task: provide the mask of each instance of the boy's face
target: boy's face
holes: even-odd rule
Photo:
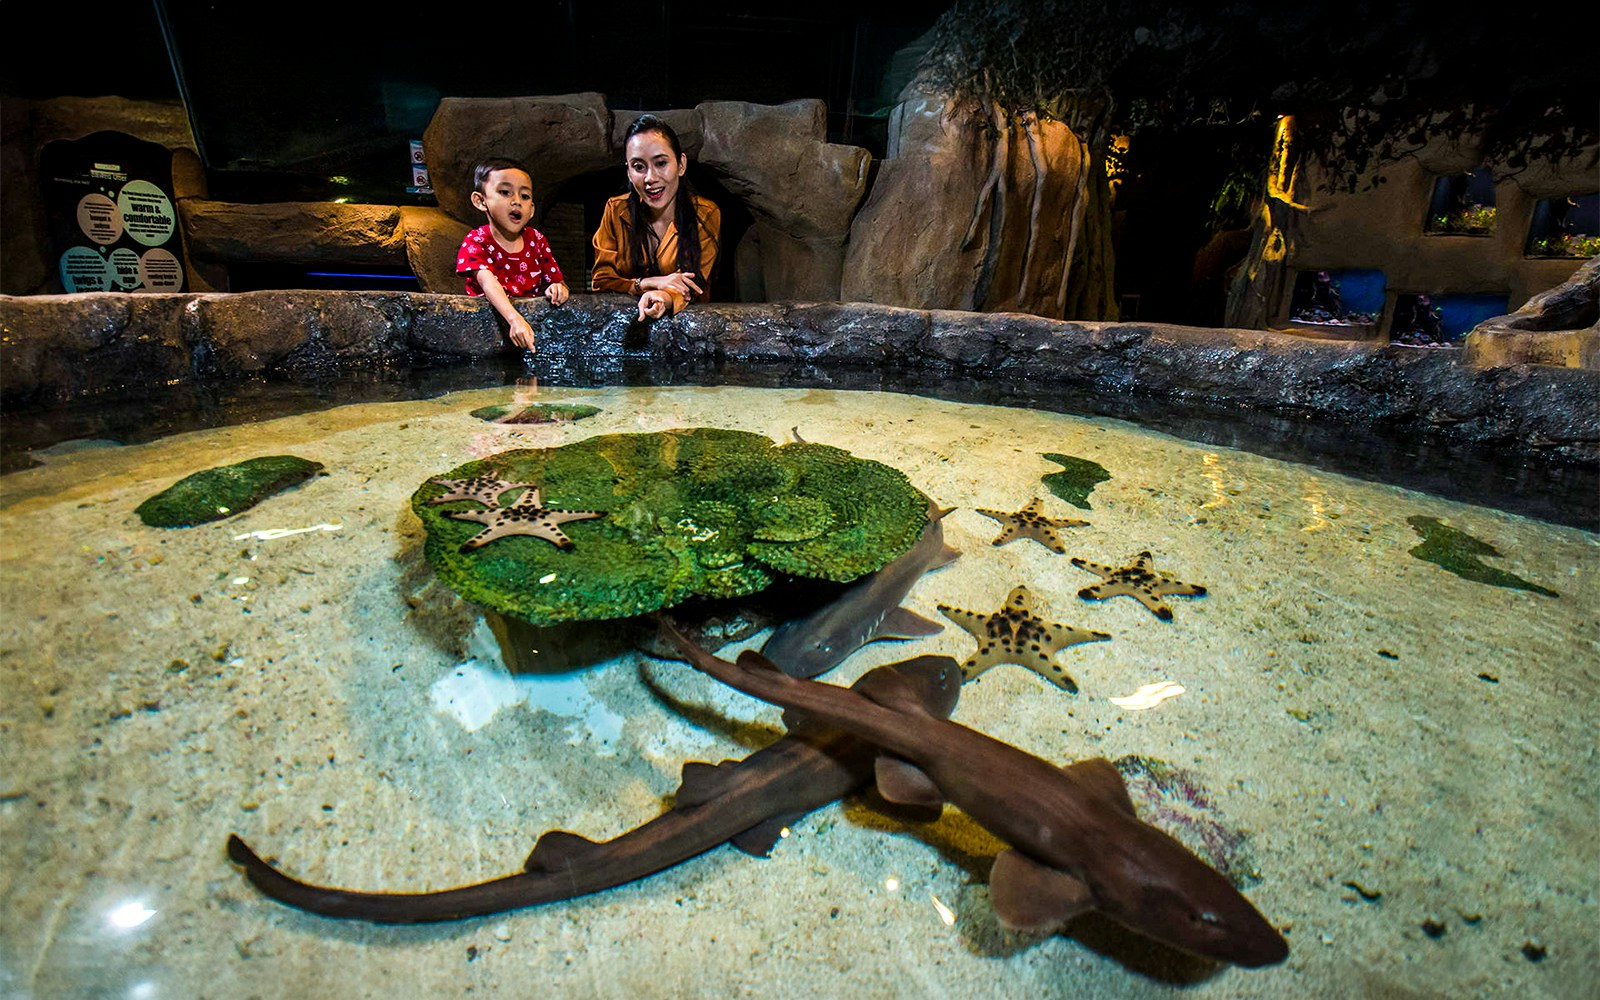
[[[492,171],[481,189],[471,193],[471,201],[476,208],[485,212],[498,235],[516,238],[531,220],[534,207],[530,176],[523,171],[512,167]]]

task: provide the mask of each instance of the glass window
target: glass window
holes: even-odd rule
[[[1525,253],[1531,257],[1589,258],[1600,254],[1600,195],[1590,195],[1541,200],[1536,204]]]
[[[1469,174],[1436,178],[1423,232],[1432,235],[1461,235],[1482,236],[1492,234],[1495,224],[1495,184],[1493,176],[1489,170],[1481,168]]]
[[[1295,322],[1337,326],[1349,326],[1374,323],[1383,310],[1386,293],[1386,277],[1381,270],[1341,270],[1337,271],[1303,271],[1298,274],[1290,308],[1290,319]]]

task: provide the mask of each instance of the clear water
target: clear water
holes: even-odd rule
[[[1102,419],[879,392],[731,388],[505,389],[344,406],[117,446],[38,449],[41,466],[0,476],[0,994],[29,997],[354,996],[652,996],[1579,997],[1600,981],[1595,733],[1600,547],[1594,533]],[[778,734],[777,713],[674,663],[630,655],[544,683],[505,676],[479,614],[435,582],[405,500],[421,481],[475,456],[606,433],[697,425],[801,435],[895,465],[952,513],[945,530],[964,558],[920,581],[906,603],[936,621],[940,602],[987,613],[1025,582],[1047,618],[1114,634],[1058,655],[1082,689],[1072,697],[1018,666],[997,666],[965,690],[955,719],[1055,761],[1136,755],[1181,769],[1208,804],[1172,822],[1232,831],[1246,893],[1292,942],[1289,961],[1267,970],[1212,969],[1099,921],[1050,937],[1009,934],[996,925],[983,877],[998,844],[953,809],[929,826],[890,817],[856,798],[812,814],[763,862],[724,848],[619,890],[474,921],[411,929],[312,918],[259,897],[222,853],[231,831],[308,881],[394,891],[445,887],[516,871],[539,832],[556,827],[608,839],[658,814],[684,760],[741,757]],[[224,522],[168,532],[144,527],[131,512],[141,500],[194,470],[277,452],[323,461],[331,473]],[[971,508],[1017,509],[1037,494],[1050,515],[1091,521],[1066,533],[1068,554],[1117,565],[1147,547],[1161,569],[1210,589],[1204,598],[1176,598],[1167,624],[1127,597],[1092,603],[1074,595],[1095,579],[1031,540],[992,547],[1000,526]],[[1498,549],[1486,563],[1560,595],[1475,583],[1415,557],[1414,516],[1433,517]],[[466,411],[514,397],[601,405],[602,415],[573,425],[486,425]],[[966,658],[975,641],[953,624],[931,639],[869,646],[825,679],[845,684],[873,665],[931,651]],[[1042,487],[1046,451],[1092,459],[1112,473],[1081,512]],[[1111,702],[1158,681],[1186,691],[1146,711]],[[1140,799],[1150,816],[1175,803]]]

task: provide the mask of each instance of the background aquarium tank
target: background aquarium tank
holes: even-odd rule
[[[1496,209],[1495,184],[1493,174],[1486,168],[1480,168],[1469,174],[1440,177],[1436,180],[1423,231],[1432,235],[1462,235],[1483,236],[1494,232]]]
[[[1541,200],[1536,205],[1531,223],[1526,253],[1529,257],[1562,257],[1589,258],[1600,254],[1600,193]]]
[[[1290,319],[1295,322],[1328,325],[1348,326],[1373,324],[1382,313],[1386,294],[1386,278],[1381,270],[1340,270],[1336,271],[1303,271],[1298,274],[1290,310]]]
[[[1462,294],[1435,296],[1420,294],[1400,294],[1391,328],[1391,341],[1397,345],[1429,347],[1456,347],[1463,336],[1486,319],[1507,314],[1509,309],[1507,296],[1492,294]]]

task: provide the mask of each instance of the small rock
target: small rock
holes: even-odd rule
[[[1438,939],[1442,937],[1446,934],[1448,928],[1444,923],[1432,917],[1428,917],[1421,923],[1420,927],[1424,934],[1433,939]]]
[[[1522,954],[1528,961],[1537,963],[1542,961],[1546,958],[1548,953],[1546,947],[1534,940],[1530,939],[1523,944],[1520,950]]]
[[[511,937],[509,926],[506,922],[502,922],[495,925],[493,929],[493,934],[496,939],[502,942],[506,942],[510,941]]]

